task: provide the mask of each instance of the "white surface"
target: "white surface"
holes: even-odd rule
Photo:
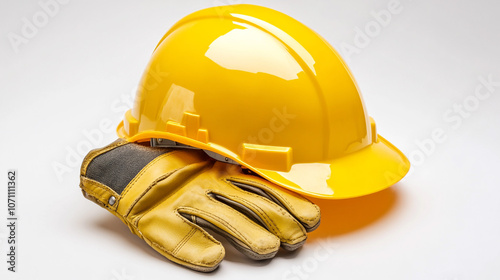
[[[85,133],[98,129],[101,122],[109,122],[111,128],[90,146],[99,147],[115,139],[113,128],[129,104],[136,85],[154,47],[167,29],[181,17],[201,8],[239,1],[68,1],[16,54],[8,38],[10,32],[21,34],[24,16],[29,19],[42,10],[37,1],[2,0],[0,7],[0,93],[1,164],[0,218],[1,260],[5,260],[6,171],[15,167],[19,174],[19,273],[7,273],[5,261],[0,266],[0,279],[200,279],[209,277],[232,279],[500,279],[500,189],[498,183],[500,124],[500,85],[464,117],[448,120],[443,116],[455,105],[471,100],[480,78],[491,75],[493,80],[500,81],[500,6],[497,1],[400,1],[400,11],[356,54],[349,57],[348,62],[361,89],[370,115],[377,121],[379,132],[410,156],[413,164],[412,173],[394,187],[381,193],[357,199],[321,203],[324,215],[320,229],[312,235],[303,249],[292,255],[280,253],[273,261],[251,262],[229,248],[226,259],[214,274],[196,273],[170,263],[136,237],[115,217],[83,198],[78,187],[78,166],[89,145]],[[353,45],[357,27],[364,29],[373,19],[372,11],[386,10],[389,0],[365,1],[244,1],[271,7],[293,16],[321,34],[338,49],[346,43]],[[417,141],[430,138],[434,129],[441,129],[446,138],[426,155],[419,158]],[[53,168],[54,163],[68,164],[69,170],[58,179]],[[81,155],[73,159],[70,151],[81,149]]]

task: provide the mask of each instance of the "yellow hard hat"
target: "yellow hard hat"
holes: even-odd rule
[[[133,108],[126,113],[117,130],[119,136],[133,142],[153,139],[153,143],[203,149],[210,155],[228,162],[240,164],[272,182],[296,192],[315,197],[332,199],[355,197],[379,191],[397,182],[408,172],[410,164],[406,157],[394,146],[376,133],[374,121],[368,116],[357,86],[349,70],[337,52],[319,35],[293,18],[271,9],[252,5],[234,5],[204,9],[189,15],[177,22],[164,36],[157,46],[141,80]]]

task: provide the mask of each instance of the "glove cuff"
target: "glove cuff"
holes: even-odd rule
[[[84,159],[81,167],[80,174],[80,187],[85,198],[86,198],[104,208],[107,209],[114,214],[118,216],[116,212],[117,200],[119,196],[118,193],[109,187],[95,180],[89,179],[87,176],[87,171],[89,166],[95,158],[103,154],[120,146],[127,144],[126,140],[118,139],[104,148],[91,150]]]
[[[104,208],[105,208],[112,212],[116,212],[116,206],[118,205],[117,201],[119,197],[117,193],[108,187],[96,181],[86,178],[82,176],[81,179],[80,187],[85,198],[90,200]]]

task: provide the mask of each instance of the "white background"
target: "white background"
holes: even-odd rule
[[[413,165],[410,175],[393,187],[380,193],[356,199],[320,202],[323,212],[322,227],[312,234],[303,249],[293,254],[280,253],[273,261],[252,262],[228,247],[226,259],[214,274],[202,274],[174,265],[150,248],[115,217],[83,198],[78,187],[80,161],[88,149],[104,145],[115,139],[114,128],[129,106],[137,83],[155,45],[170,26],[185,15],[204,7],[235,3],[240,1],[68,1],[44,23],[42,15],[38,20],[38,31],[22,35],[23,26],[44,11],[37,1],[2,0],[0,6],[0,174],[2,187],[0,193],[0,261],[0,279],[101,279],[105,280],[158,279],[200,279],[210,277],[231,279],[500,279],[500,187],[498,181],[500,153],[500,85],[492,86],[489,91],[480,83],[480,77],[500,82],[500,6],[497,1],[400,0],[398,9],[384,25],[373,22],[376,14],[388,9],[390,0],[368,1],[244,1],[274,8],[295,17],[319,33],[338,49],[347,61],[362,91],[369,114],[377,120],[378,131],[410,157]],[[18,170],[18,191],[19,241],[17,273],[8,272],[5,261],[7,230],[5,226],[7,171],[10,167]],[[11,44],[13,33],[26,39],[21,45]],[[370,37],[363,42],[359,30],[369,29]],[[476,88],[489,95],[479,100],[474,95]],[[466,103],[462,116],[453,108]],[[66,166],[58,176],[53,166]],[[431,140],[432,134],[444,134],[439,139]]]

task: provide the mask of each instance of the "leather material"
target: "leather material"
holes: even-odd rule
[[[220,242],[204,229],[209,229],[225,237],[242,253],[253,259],[265,259],[274,257],[280,246],[287,250],[296,250],[307,240],[307,232],[316,228],[320,220],[320,210],[316,205],[297,194],[281,188],[259,177],[243,173],[241,167],[216,161],[210,158],[202,150],[182,149],[169,150],[153,159],[143,167],[120,193],[94,179],[90,179],[93,161],[101,155],[114,150],[123,145],[144,149],[144,146],[119,139],[107,147],[91,151],[84,160],[81,171],[81,187],[85,197],[95,202],[117,216],[137,235],[162,255],[174,262],[198,271],[208,272],[216,269],[224,257],[224,249]],[[113,172],[120,176],[120,170],[128,170],[115,162],[109,162],[116,168]],[[124,160],[132,161],[135,159],[120,155]]]

